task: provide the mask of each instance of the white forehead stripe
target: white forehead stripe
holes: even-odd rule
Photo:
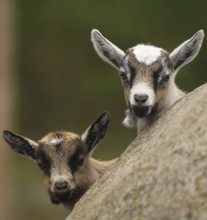
[[[52,144],[57,145],[61,143],[62,143],[63,139],[64,138],[60,138],[56,137],[54,138],[49,142]]]
[[[136,58],[139,62],[145,63],[147,65],[151,65],[152,63],[156,61],[161,54],[162,49],[160,48],[155,47],[151,45],[144,45],[140,44],[142,45],[138,45],[132,48]]]
[[[67,175],[63,175],[53,174],[51,177],[51,178],[54,182],[63,181],[68,179],[68,176]]]

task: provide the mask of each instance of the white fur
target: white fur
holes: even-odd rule
[[[164,112],[174,103],[179,99],[183,97],[185,94],[185,92],[184,92],[178,88],[177,87],[173,79],[173,83],[170,84],[169,87],[167,95],[166,93],[167,97],[162,104],[161,106],[160,104],[160,108],[163,109]]]
[[[151,87],[147,85],[147,83],[143,81],[144,82],[140,82],[132,87],[130,91],[129,102],[130,100],[131,105],[135,105],[137,104],[135,100],[134,101],[134,96],[135,94],[140,95],[148,95],[148,99],[147,100],[144,104],[146,106],[152,106],[154,104],[155,100],[155,93],[153,89],[152,87],[151,89]]]
[[[137,129],[138,135],[143,129],[144,131],[144,129],[147,125],[148,123],[147,118],[140,118],[137,120],[137,124],[136,127],[137,125]]]
[[[135,120],[136,122],[136,117],[133,115],[129,109],[128,108],[125,112],[125,117],[122,123],[123,124],[127,127],[132,128],[136,125]]]
[[[150,65],[157,60],[161,53],[162,49],[160,48],[155,47],[151,45],[146,45],[140,44],[132,48],[136,58],[139,62],[145,63],[146,65]]]
[[[58,175],[52,175],[52,178],[51,179],[55,182],[64,181],[68,180],[68,176],[66,175],[60,175],[56,174]]]
[[[56,137],[54,138],[49,142],[52,144],[57,145],[63,142],[63,138],[60,138]]]

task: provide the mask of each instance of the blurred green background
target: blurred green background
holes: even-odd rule
[[[138,43],[150,43],[171,51],[181,43],[192,36],[197,30],[202,29],[207,32],[207,2],[203,0],[192,1],[182,0],[167,1],[161,0],[154,1],[144,0],[131,0],[127,1],[109,0],[101,1],[89,0],[85,1],[75,0],[19,0],[11,4],[14,22],[13,33],[15,43],[13,51],[13,71],[11,76],[14,87],[13,91],[15,99],[12,109],[13,121],[1,129],[9,129],[35,140],[39,139],[49,131],[64,129],[80,134],[105,110],[109,111],[111,115],[111,120],[106,136],[94,153],[94,157],[105,160],[119,156],[136,136],[136,129],[127,129],[121,123],[124,117],[125,104],[121,85],[117,71],[101,60],[96,54],[90,41],[90,33],[92,28],[97,28],[110,40],[124,50]],[[9,180],[10,217],[4,219],[14,220],[19,219],[23,220],[64,219],[67,215],[67,211],[61,206],[52,205],[42,183],[42,176],[38,167],[32,162],[19,156],[8,149],[4,155],[9,163],[8,172],[4,173],[2,179]],[[207,43],[205,38],[201,51],[195,61],[182,69],[176,79],[177,83],[183,90],[190,91],[201,85],[207,81],[206,71]],[[3,141],[2,148],[9,148]]]

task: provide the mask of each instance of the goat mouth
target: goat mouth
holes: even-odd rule
[[[133,111],[136,116],[142,118],[148,116],[151,112],[151,106],[134,106],[136,105],[132,106]]]
[[[73,190],[67,190],[65,191],[60,191],[50,192],[50,194],[51,202],[55,204],[58,204],[62,202],[66,202],[66,201],[70,200],[73,195]]]
[[[56,190],[55,195],[60,201],[64,201],[67,200],[71,198],[73,194],[73,190],[67,190],[63,191],[57,191]]]

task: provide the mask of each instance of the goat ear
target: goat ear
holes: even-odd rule
[[[170,59],[172,60],[175,71],[176,70],[180,69],[181,67],[190,62],[196,57],[200,49],[204,38],[204,34],[203,30],[200,30],[194,34],[193,37],[192,37],[183,43],[175,49],[174,50],[170,55]]]
[[[104,61],[108,63],[114,67],[119,70],[123,65],[123,58],[125,55],[125,53],[120,49],[104,37],[98,30],[94,29],[93,29],[91,33],[91,40],[95,49],[97,53]]]
[[[3,136],[5,140],[14,151],[28,158],[35,160],[35,151],[38,146],[38,143],[34,142],[34,141],[19,135],[13,133],[7,130],[6,129],[3,133]]]
[[[103,113],[102,113],[96,121],[82,134],[81,138],[84,143],[86,147],[88,152],[91,152],[101,139],[105,136],[109,121],[109,113],[105,112]]]

